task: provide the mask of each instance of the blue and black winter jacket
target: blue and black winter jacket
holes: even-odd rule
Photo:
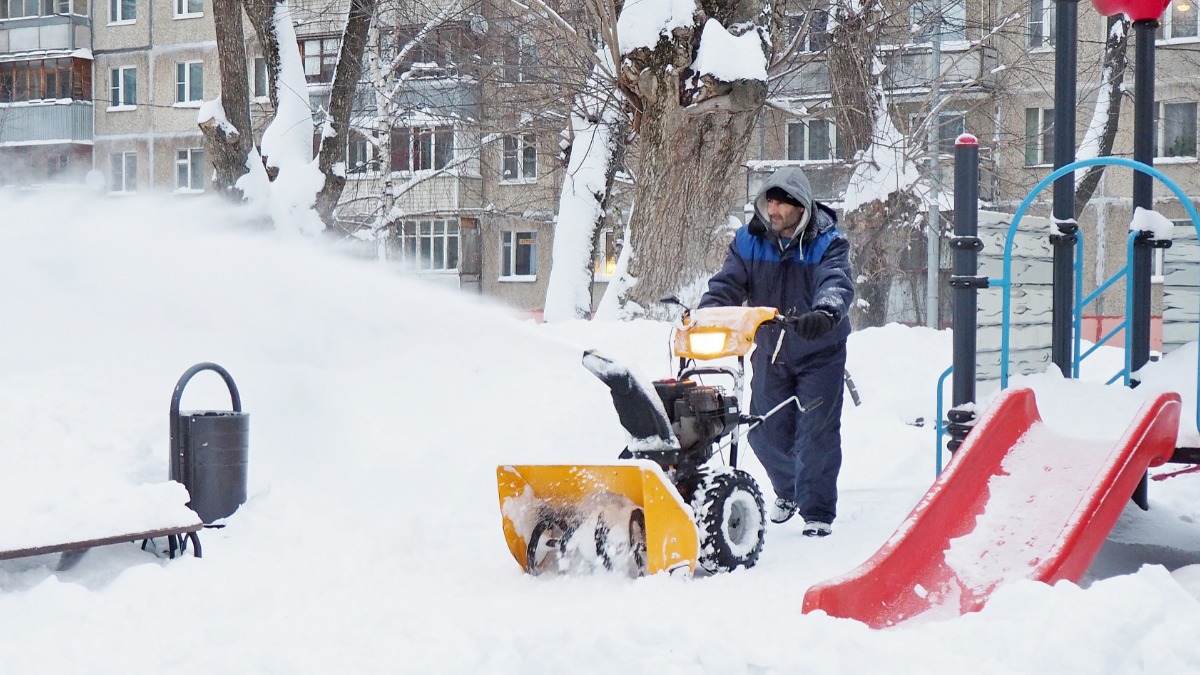
[[[849,257],[850,244],[837,228],[836,214],[826,206],[813,200],[807,179],[798,168],[788,167],[779,170],[764,184],[755,201],[755,215],[749,223],[737,231],[722,269],[710,279],[708,290],[701,299],[699,307],[748,305],[774,307],[783,314],[797,316],[818,308],[829,313],[838,321],[833,330],[814,341],[806,341],[790,330],[784,341],[780,356],[790,362],[798,361],[806,355],[844,341],[852,329],[847,316],[854,294]],[[765,192],[773,187],[782,187],[806,208],[800,235],[784,243],[767,224]],[[758,334],[759,354],[774,352],[779,329],[766,326]]]

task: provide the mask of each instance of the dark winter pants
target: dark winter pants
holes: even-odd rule
[[[808,413],[801,413],[790,403],[749,433],[749,442],[766,471],[777,496],[798,503],[798,512],[805,520],[832,523],[836,515],[837,488],[836,483],[842,460],[840,429],[847,345],[844,341],[792,363],[784,363],[782,357],[772,365],[767,349],[754,353],[750,411],[754,415],[762,415],[792,395],[796,395],[805,407],[819,396],[823,401]]]

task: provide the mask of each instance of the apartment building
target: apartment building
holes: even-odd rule
[[[87,0],[0,0],[0,185],[39,185],[67,180],[80,182],[92,166],[93,126],[92,13]]]
[[[197,126],[198,110],[204,100],[214,98],[220,87],[214,27],[208,10],[210,0],[111,0],[94,4],[94,79],[98,84],[95,109],[95,169],[105,177],[105,191],[117,196],[149,190],[185,194],[201,193],[209,186],[211,170],[206,161],[202,136]]]

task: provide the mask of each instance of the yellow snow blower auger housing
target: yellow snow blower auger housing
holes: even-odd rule
[[[794,397],[762,416],[743,416],[739,402],[743,389],[745,355],[753,348],[756,331],[765,324],[788,324],[794,320],[766,307],[725,307],[690,310],[686,308],[671,337],[672,354],[680,360],[677,377],[645,384],[626,368],[591,350],[583,354],[583,365],[609,387],[618,419],[631,437],[617,463],[596,465],[501,465],[496,470],[504,533],[512,555],[528,573],[583,573],[604,569],[636,576],[660,572],[691,573],[698,567],[709,574],[754,566],[764,545],[765,515],[763,496],[752,476],[736,467],[739,436],[792,403],[803,413],[820,403],[818,399],[804,406]],[[701,382],[707,376],[729,378],[732,390]],[[702,362],[734,357],[737,366]],[[683,306],[673,295],[662,302]],[[720,462],[728,448],[728,465]],[[779,326],[779,340],[787,333]]]

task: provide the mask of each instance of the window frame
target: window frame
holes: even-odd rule
[[[1054,139],[1054,108],[1025,108],[1025,167],[1032,167],[1053,165]],[[1032,133],[1030,114],[1033,110],[1037,112],[1036,131]],[[1037,162],[1031,162],[1031,154],[1036,156]]]
[[[310,84],[332,84],[341,46],[341,36],[322,36],[320,37],[307,37],[298,41],[300,49],[302,64],[306,80]],[[310,65],[315,62],[317,68],[315,72],[310,72]],[[317,49],[315,54],[309,53],[313,48]]]
[[[115,66],[110,69],[110,105],[107,110],[113,112],[135,110],[137,106],[137,65],[128,65],[126,66]],[[130,83],[126,76],[128,72],[132,72],[132,87],[127,87]]]
[[[1197,9],[1194,5],[1190,6],[1187,13],[1191,19],[1191,35],[1175,36],[1175,21],[1177,13],[1177,6],[1175,2],[1170,2],[1159,21],[1159,26],[1156,32],[1156,42],[1182,43],[1200,41],[1200,21],[1197,17]]]
[[[458,218],[420,218],[398,221],[396,227],[396,246],[399,251],[401,263],[417,273],[436,274],[457,274],[462,259],[461,228]],[[434,265],[436,258],[440,258],[440,265]]]
[[[347,142],[345,166],[347,177],[377,177],[380,172],[380,162],[378,154],[378,148],[360,132],[351,129]],[[362,160],[358,158],[356,151],[361,148]]]
[[[530,131],[513,134],[507,134],[502,138],[501,147],[500,184],[529,184],[536,183],[538,179],[538,156],[536,135]],[[510,162],[513,170],[513,177],[507,176]]]
[[[500,261],[498,280],[509,282],[526,282],[537,281],[537,230],[505,230],[500,233]],[[523,273],[518,267],[523,261],[528,268]],[[523,250],[524,254],[520,255]]]
[[[174,0],[173,5],[173,19],[179,19],[199,18],[204,16],[204,0]],[[199,9],[192,11],[191,4],[199,5]],[[179,11],[182,9],[187,11]]]
[[[787,161],[816,164],[826,164],[835,163],[842,160],[836,125],[833,120],[821,118],[803,120],[789,121],[785,127],[785,152]],[[813,140],[809,125],[814,123],[822,123],[826,128],[826,137],[829,141],[826,150],[826,158],[812,158]],[[802,129],[800,144],[792,143],[797,129]],[[796,147],[802,151],[802,157],[794,157],[793,148]]]
[[[1032,50],[1046,50],[1053,49],[1055,43],[1056,25],[1056,4],[1054,0],[1029,0],[1026,9],[1025,31],[1026,47]],[[1037,28],[1037,34],[1033,33],[1035,24]],[[1035,7],[1038,18],[1035,20]]]
[[[602,227],[597,233],[593,258],[593,279],[597,281],[610,281],[616,274],[616,267],[618,257],[615,242],[615,230],[611,227]]]
[[[136,0],[109,0],[109,18],[108,25],[127,25],[135,23],[137,18],[137,5]],[[125,14],[128,9],[128,16]]]
[[[909,40],[912,44],[930,44],[935,33],[931,27],[921,27],[928,17],[933,14],[931,6],[927,7],[927,3],[940,7],[942,17],[940,29],[941,42],[961,42],[966,40],[966,0],[915,0],[908,6],[908,16],[910,29]]]
[[[1155,107],[1155,133],[1154,156],[1156,160],[1183,161],[1198,159],[1197,144],[1198,129],[1197,125],[1200,108],[1196,101],[1158,101]],[[1191,139],[1190,154],[1167,154],[1167,141],[1168,126],[1167,111],[1169,106],[1174,109],[1190,106],[1191,110]],[[1185,129],[1183,136],[1172,139],[1172,146],[1181,139],[1187,141]]]
[[[137,176],[138,164],[137,151],[123,151],[110,154],[110,178],[113,182],[108,193],[119,195],[137,193],[138,184]],[[120,189],[117,189],[116,180],[120,176]],[[120,160],[120,171],[118,175],[117,169],[117,160]],[[132,182],[132,189],[129,188]]]
[[[204,61],[200,60],[176,61],[175,90],[175,98],[174,107],[198,107],[203,103],[204,97],[203,91]],[[194,68],[198,66],[199,70],[198,98],[192,98],[198,92],[192,91],[196,86]],[[186,95],[185,99],[180,97]]]
[[[270,86],[266,60],[264,56],[256,56],[251,61],[251,74],[250,89],[253,100],[258,101],[268,100]],[[259,89],[260,82],[261,75],[261,94]]]
[[[394,126],[391,131],[391,172],[410,173],[418,171],[437,171],[445,169],[454,163],[456,145],[454,128],[450,126]],[[404,161],[396,161],[400,158]]]
[[[205,191],[205,154],[203,148],[185,148],[176,150],[175,193],[200,193]],[[181,179],[186,169],[187,175],[186,185],[181,185]],[[199,187],[195,186],[198,181]]]

